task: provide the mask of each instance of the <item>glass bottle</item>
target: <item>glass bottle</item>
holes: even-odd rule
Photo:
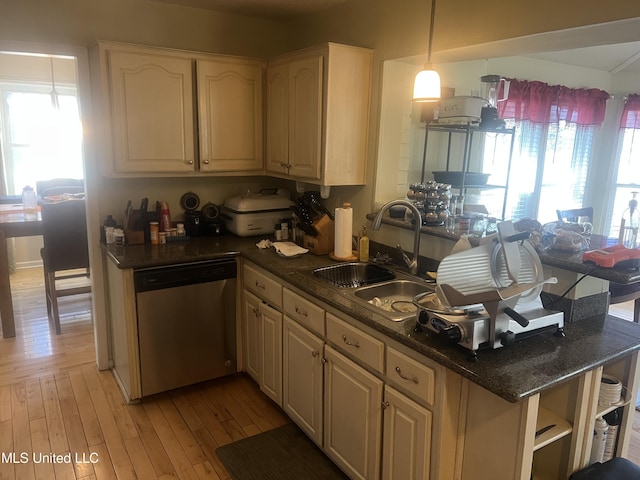
[[[25,215],[33,215],[37,214],[37,197],[35,192],[32,187],[27,185],[23,188],[22,193],[22,198],[23,208]]]
[[[638,229],[640,225],[640,210],[638,210],[638,202],[636,198],[637,192],[632,192],[632,198],[629,202],[628,207],[623,213],[620,228],[619,239],[619,243],[628,248],[635,248],[637,239]]]

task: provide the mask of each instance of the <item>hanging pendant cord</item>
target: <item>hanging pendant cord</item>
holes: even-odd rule
[[[431,66],[432,45],[433,41],[433,34],[435,22],[435,10],[436,0],[432,0],[431,14],[430,19],[429,41],[428,50],[428,65]]]

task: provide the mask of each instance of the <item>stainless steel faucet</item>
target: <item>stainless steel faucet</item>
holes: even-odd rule
[[[371,228],[376,231],[380,229],[384,213],[390,208],[394,206],[404,206],[412,210],[413,212],[415,222],[414,229],[414,239],[413,258],[411,259],[405,254],[400,245],[396,246],[401,253],[403,259],[409,270],[412,275],[417,275],[418,271],[418,264],[420,240],[420,236],[422,220],[421,213],[415,205],[407,200],[397,199],[389,202],[382,206],[373,221]]]

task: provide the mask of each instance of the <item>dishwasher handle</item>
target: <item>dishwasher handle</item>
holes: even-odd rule
[[[212,282],[230,279],[235,279],[237,276],[237,264],[234,258],[215,261],[190,263],[136,270],[134,272],[134,283],[136,293],[170,288],[202,283]]]

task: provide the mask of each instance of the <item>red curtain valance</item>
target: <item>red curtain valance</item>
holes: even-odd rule
[[[610,96],[607,92],[599,89],[576,89],[558,85],[551,85],[538,81],[532,81],[509,79],[510,83],[507,100],[498,103],[499,116],[503,119],[527,120],[537,123],[556,123],[562,120],[580,125],[600,125],[604,119],[607,100]]]
[[[640,94],[630,94],[628,97],[623,110],[620,126],[620,128],[629,128],[640,129]]]

